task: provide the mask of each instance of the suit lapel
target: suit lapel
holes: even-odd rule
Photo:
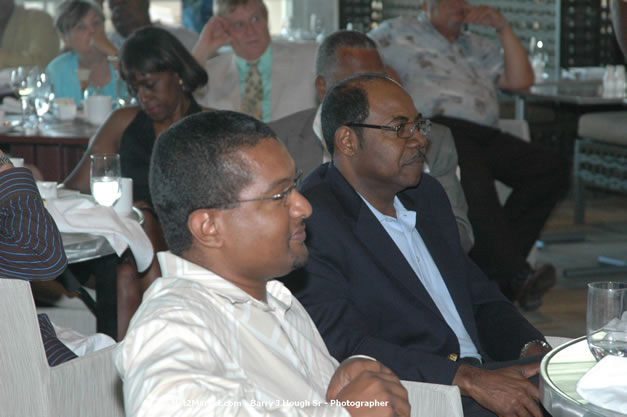
[[[417,211],[416,227],[435,263],[448,289],[449,293],[466,329],[479,349],[480,345],[474,321],[468,319],[475,316],[471,304],[467,301],[471,299],[466,293],[468,287],[465,282],[461,281],[466,279],[466,275],[460,275],[460,268],[450,258],[451,253],[455,253],[447,242],[441,238],[435,221],[430,216],[438,207],[431,207],[433,202],[426,198],[420,198],[421,191],[419,189],[414,199],[403,192],[399,197],[407,209]]]
[[[272,80],[271,103],[271,114],[277,114],[283,90],[289,83],[285,81],[289,79],[291,67],[291,58],[284,47],[278,42],[272,42]],[[311,82],[307,80],[303,82]]]
[[[241,88],[240,84],[239,71],[237,67],[236,58],[235,53],[231,53],[230,67],[227,73],[227,77],[234,77],[234,80],[225,80],[225,85],[233,85],[237,88],[233,88],[228,97],[228,102],[233,103],[233,107],[235,111],[240,111],[241,103]]]
[[[335,167],[330,164],[329,169],[335,194],[350,215],[350,221],[354,221],[353,228],[354,232],[369,253],[371,260],[383,271],[386,276],[399,282],[422,303],[430,308],[435,315],[445,322],[440,312],[420,280],[390,236],[353,188],[348,183]]]

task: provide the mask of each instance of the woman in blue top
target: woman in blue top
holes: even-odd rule
[[[127,97],[125,84],[118,85],[118,76],[112,61],[116,60],[117,52],[115,47],[106,37],[104,29],[104,15],[99,5],[89,0],[67,0],[59,6],[55,24],[66,47],[69,51],[62,54],[52,60],[46,69],[46,74],[51,81],[56,98],[72,98],[78,106],[83,100],[85,86],[89,94],[108,95],[116,102],[120,93],[123,99]],[[86,77],[82,87],[79,78],[79,71]]]

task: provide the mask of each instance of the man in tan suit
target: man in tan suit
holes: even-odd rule
[[[199,93],[197,97],[198,102],[206,107],[247,112],[267,122],[316,105],[314,86],[304,81],[314,78],[314,62],[317,43],[306,43],[271,41],[268,26],[268,11],[262,0],[215,0],[214,5],[215,14],[206,25],[194,50],[194,55],[205,67],[210,76],[208,91]],[[247,80],[254,71],[259,71],[262,91],[260,114],[254,114],[243,108]],[[209,59],[220,47],[227,44],[231,46],[232,52],[221,54]]]
[[[320,46],[316,58],[316,71],[315,84],[318,98],[321,102],[326,91],[343,78],[361,73],[372,72],[384,72],[385,69],[374,42],[360,32],[346,31],[338,31],[326,37]],[[450,130],[442,125],[432,124],[428,137],[430,144],[427,153],[428,172],[439,181],[445,190],[453,209],[462,245],[467,253],[472,246],[474,241],[473,231],[467,216],[467,203],[457,175],[457,154]],[[306,175],[322,163],[330,160],[326,151],[320,128],[319,107],[313,107],[272,122],[269,125],[284,143],[298,166]]]

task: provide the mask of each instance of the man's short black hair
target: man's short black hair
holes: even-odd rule
[[[254,118],[240,113],[229,111],[216,111],[212,112],[201,112],[187,117],[174,124],[161,135],[155,143],[150,166],[149,185],[154,207],[160,220],[169,249],[175,254],[179,255],[189,248],[192,242],[192,236],[187,227],[188,216],[195,210],[202,208],[227,208],[233,206],[232,202],[238,200],[241,190],[252,182],[250,168],[238,151],[244,148],[253,147],[263,140],[269,138],[276,140],[276,135],[268,126]]]
[[[328,91],[322,103],[321,116],[322,132],[328,151],[332,156],[334,152],[334,139],[337,129],[350,123],[362,123],[369,117],[369,108],[368,95],[364,86],[370,82],[378,80],[384,80],[394,82],[384,74],[378,73],[367,73],[365,74],[360,74],[349,77],[339,82]],[[362,140],[362,127],[352,127],[356,134],[361,144]]]

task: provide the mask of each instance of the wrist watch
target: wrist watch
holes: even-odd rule
[[[13,167],[13,165],[10,158],[5,154],[1,154],[3,155],[0,155],[0,168],[1,168],[8,164],[10,166],[8,167]]]
[[[524,346],[523,346],[520,352],[520,357],[524,356],[529,348],[534,344],[539,345],[539,346],[547,351],[551,351],[551,346],[546,342],[543,340],[538,339],[527,342]]]

